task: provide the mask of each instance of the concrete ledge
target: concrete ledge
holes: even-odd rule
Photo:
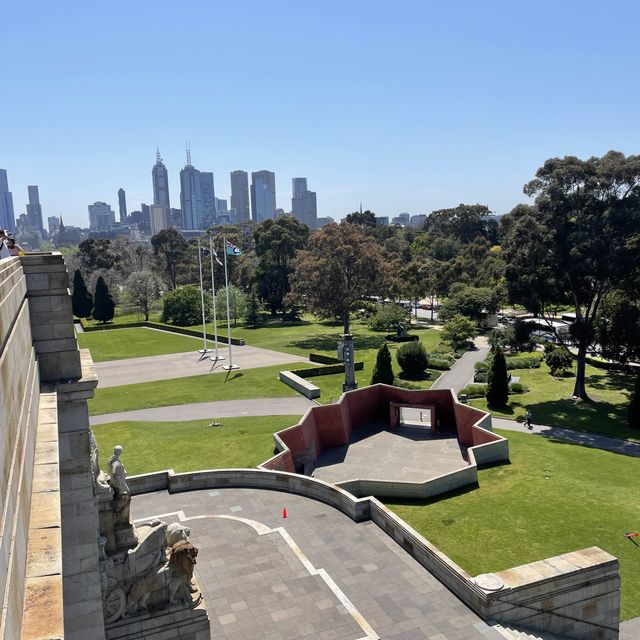
[[[290,371],[279,371],[279,380],[291,387],[298,392],[310,399],[320,398],[320,388]]]

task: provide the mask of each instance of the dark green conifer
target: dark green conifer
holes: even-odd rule
[[[91,294],[87,289],[84,279],[79,269],[76,269],[74,276],[72,300],[72,305],[73,315],[79,318],[86,318],[91,316],[93,305],[93,298]]]
[[[371,384],[382,383],[392,385],[394,381],[394,376],[391,357],[386,341],[378,350],[375,364],[371,380]]]
[[[490,368],[488,372],[486,397],[489,405],[493,407],[502,407],[506,406],[508,402],[509,386],[506,362],[504,355],[501,349],[497,348],[494,352]]]
[[[102,276],[97,279],[94,300],[94,307],[92,311],[92,315],[94,319],[102,323],[105,323],[113,319],[115,308],[115,303]]]

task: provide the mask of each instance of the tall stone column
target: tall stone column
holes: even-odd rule
[[[340,334],[343,341],[343,353],[345,368],[345,381],[343,385],[343,392],[352,390],[357,388],[357,383],[355,379],[354,356],[355,358],[353,334]]]

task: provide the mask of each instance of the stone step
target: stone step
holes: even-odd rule
[[[545,631],[532,630],[521,628],[517,628],[510,625],[500,624],[498,623],[491,626],[506,639],[509,640],[564,640],[561,636]]]

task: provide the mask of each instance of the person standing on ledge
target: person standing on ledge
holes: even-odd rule
[[[7,237],[7,233],[4,229],[0,229],[0,259],[11,257],[11,254],[6,243]]]

